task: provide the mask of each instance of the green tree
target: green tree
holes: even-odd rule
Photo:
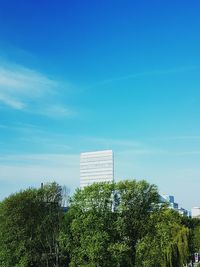
[[[70,256],[70,266],[93,266],[97,267],[112,266],[134,266],[135,262],[135,247],[137,240],[143,236],[146,231],[146,225],[151,212],[158,201],[158,195],[156,186],[150,185],[144,181],[125,181],[117,183],[99,183],[86,187],[82,190],[77,190],[72,199],[70,210],[66,215],[65,219],[68,226],[65,230],[61,232],[60,239],[64,250],[66,249]]]
[[[70,227],[66,227],[62,233],[61,231],[60,237],[61,243],[69,253],[71,262],[69,266],[113,266],[108,248],[115,236],[113,229],[113,222],[115,214],[112,212],[113,206],[113,198],[114,184],[101,183],[99,184],[94,184],[82,190],[78,189],[72,198],[70,210],[65,216],[66,224]]]
[[[182,219],[181,220],[182,224],[189,228],[189,236],[188,240],[189,244],[189,248],[190,260],[194,260],[194,253],[199,252],[200,254],[200,219],[196,218],[192,218],[184,216],[180,218]]]
[[[117,209],[118,216],[117,221],[117,230],[120,236],[120,240],[125,243],[129,248],[125,257],[123,260],[126,266],[135,266],[135,251],[136,245],[138,240],[141,239],[148,230],[148,224],[152,211],[156,208],[159,201],[159,197],[156,185],[151,185],[145,181],[134,181],[123,181],[116,184],[116,188],[118,196],[119,202]]]
[[[5,267],[28,267],[32,266],[36,267],[49,266],[58,266],[59,258],[59,253],[58,238],[60,221],[62,217],[62,213],[60,205],[62,196],[62,189],[55,183],[46,185],[41,189],[29,189],[12,195],[1,202],[0,207],[0,266]]]
[[[27,266],[30,262],[30,266],[34,260],[35,254],[36,256],[34,243],[35,243],[36,230],[35,226],[36,222],[35,218],[33,218],[32,213],[38,213],[39,207],[38,203],[35,201],[37,194],[36,190],[30,189],[11,196],[6,199],[1,203],[0,208],[0,265],[5,267],[16,266]]]
[[[196,226],[193,230],[192,232],[193,240],[193,252],[199,252],[200,254],[200,226]]]
[[[147,234],[142,238],[138,242],[136,248],[136,266],[151,267],[178,267],[182,266],[187,263],[188,258],[189,254],[188,241],[189,233],[189,229],[181,224],[181,219],[180,215],[176,212],[165,207],[163,209],[162,207],[151,214],[151,217],[149,223],[150,228]]]
[[[46,266],[54,266],[56,267],[61,265],[61,253],[59,245],[59,240],[58,240],[60,228],[64,215],[61,208],[62,198],[62,189],[59,185],[55,183],[47,184],[42,188],[38,190],[38,198],[41,205],[40,225],[38,228],[38,233],[40,238],[40,242],[43,248],[42,256],[43,264]]]

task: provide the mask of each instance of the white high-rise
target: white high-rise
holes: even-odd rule
[[[193,207],[192,210],[192,218],[200,218],[200,207]]]
[[[114,179],[114,160],[113,151],[111,150],[103,150],[105,151],[101,151],[91,152],[81,153],[80,158],[80,185],[81,189],[96,182],[112,182]]]

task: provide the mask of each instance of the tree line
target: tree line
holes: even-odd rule
[[[179,267],[186,265],[191,259],[194,252],[200,251],[200,220],[186,217],[180,215],[165,204],[160,203],[157,186],[144,181],[129,180],[116,183],[96,183],[81,190],[77,189],[71,198],[67,211],[62,207],[63,199],[63,188],[55,183],[47,184],[38,189],[31,188],[11,195],[0,202],[0,267],[7,267],[79,267]]]

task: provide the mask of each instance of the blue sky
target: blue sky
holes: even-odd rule
[[[45,1],[0,0],[0,180],[0,199],[11,193],[30,186],[38,186],[43,182],[55,180],[61,184],[65,184],[73,191],[79,184],[79,152],[103,149],[113,149],[115,156],[115,174],[116,180],[127,178],[147,179],[151,183],[157,184],[161,193],[173,194],[180,205],[189,208],[200,205],[199,195],[200,179],[200,74],[200,17],[200,1],[131,1],[127,0],[75,1]]]

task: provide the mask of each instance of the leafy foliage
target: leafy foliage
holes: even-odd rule
[[[176,267],[181,267],[188,262],[189,256],[200,250],[200,220],[195,220],[180,216],[178,213],[159,203],[159,196],[156,186],[143,181],[122,181],[118,183],[96,183],[81,190],[77,189],[70,201],[70,206],[67,212],[62,209],[63,197],[62,188],[55,183],[49,184],[39,189],[29,189],[10,196],[0,203],[0,267],[7,267],[68,267]]]
[[[29,189],[10,196],[0,204],[0,266],[7,267],[14,266],[12,267],[39,266],[49,266],[59,261],[58,237],[59,231],[59,223],[61,215],[60,209],[61,189],[55,182],[54,184],[45,185],[44,188],[38,190],[34,189]]]
[[[137,182],[135,181],[124,181],[117,184],[101,183],[92,185],[81,190],[77,190],[71,201],[70,211],[66,215],[66,220],[71,222],[70,229],[65,234],[61,233],[63,244],[70,254],[71,266],[134,266],[135,254],[135,245],[138,239],[143,235],[146,230],[145,226],[151,212],[158,201],[158,196],[157,189],[154,185],[150,185],[144,181]]]
[[[188,246],[188,242],[189,230],[184,226],[180,224],[180,219],[178,213],[164,207],[165,208],[155,212],[151,215],[151,221],[150,219],[151,226],[151,230],[143,238],[138,241],[136,248],[137,262],[137,266],[152,267],[156,266],[167,267],[174,267],[183,266],[187,261],[189,253]]]

